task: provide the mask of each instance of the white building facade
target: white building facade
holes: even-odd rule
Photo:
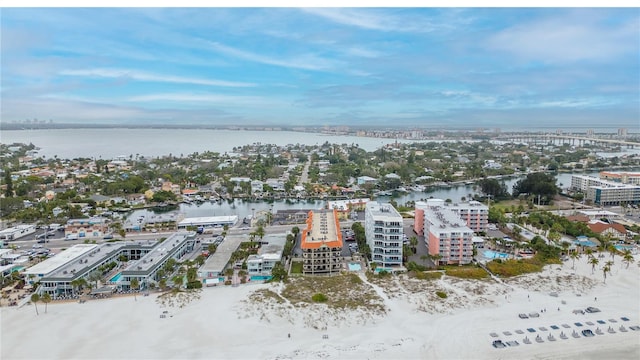
[[[365,232],[367,243],[371,250],[372,261],[376,263],[383,268],[388,268],[401,267],[403,258],[403,221],[402,217],[396,209],[389,204],[380,204],[377,202],[373,201],[366,204],[365,213]]]

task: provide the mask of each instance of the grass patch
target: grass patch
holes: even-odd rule
[[[487,268],[493,273],[502,277],[510,277],[528,273],[538,272],[542,271],[544,264],[536,259],[529,259],[515,260],[511,259],[504,261],[497,259],[486,264]]]
[[[447,298],[447,294],[445,292],[441,291],[436,291],[436,295],[439,297],[443,299]]]
[[[266,299],[272,299],[276,301],[276,302],[280,304],[285,303],[285,300],[279,295],[273,291],[268,289],[259,289],[254,292],[254,293],[250,295],[250,298],[255,301],[257,300]]]
[[[349,309],[364,308],[375,310],[384,311],[383,301],[377,294],[373,288],[361,280],[358,275],[349,273],[332,276],[307,276],[303,275],[291,278],[282,291],[281,295],[295,305],[300,304],[312,304],[316,303],[315,297],[320,293],[327,298],[324,303],[333,308]]]
[[[312,296],[312,300],[315,302],[323,303],[328,301],[328,300],[327,296],[321,293],[318,293]]]
[[[302,274],[303,270],[303,263],[294,261],[291,265],[291,273],[294,274]]]
[[[445,269],[445,274],[449,276],[465,279],[481,279],[489,277],[489,274],[483,269],[477,266],[446,266]]]
[[[442,277],[442,273],[441,272],[433,271],[428,272],[422,271],[413,271],[408,273],[408,277],[423,280],[436,280],[441,278]]]

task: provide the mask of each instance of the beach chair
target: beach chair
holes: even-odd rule
[[[547,338],[549,341],[556,341],[556,338],[550,333]]]
[[[575,338],[579,338],[580,336],[578,332],[574,330],[572,333],[572,336]]]
[[[544,341],[543,338],[539,335],[537,335],[536,340],[536,342],[541,343],[545,342]]]
[[[561,332],[560,334],[560,338],[564,340],[568,339],[568,338],[564,332]]]
[[[529,338],[527,337],[526,336],[523,340],[523,343],[527,344],[531,344],[531,342]]]
[[[622,324],[619,328],[619,331],[623,332],[627,332],[628,331]]]
[[[605,333],[599,328],[600,327],[596,328],[595,333],[598,335],[602,335]]]
[[[616,333],[616,331],[610,326],[607,331],[610,333]]]

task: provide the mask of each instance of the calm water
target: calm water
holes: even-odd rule
[[[221,153],[231,152],[233,148],[254,143],[273,144],[281,146],[292,144],[319,145],[324,143],[355,144],[367,151],[373,151],[387,144],[393,143],[396,139],[389,139],[349,136],[326,135],[317,133],[311,133],[284,131],[245,131],[198,129],[126,129],[81,129],[47,130],[18,130],[2,131],[1,142],[7,144],[16,142],[31,143],[42,149],[38,153],[48,158],[56,156],[63,159],[67,158],[90,157],[110,159],[120,156],[139,155],[147,157],[155,157],[171,154],[175,156],[186,155],[196,152],[212,151]],[[402,143],[417,142],[412,140],[397,140]]]
[[[234,199],[233,201],[211,202],[206,202],[199,204],[181,204],[179,210],[187,217],[196,217],[219,216],[237,215],[240,221],[248,215],[258,215],[260,211],[274,211],[288,209],[298,209],[305,210],[326,208],[326,200],[293,200],[265,201],[251,202],[240,199]],[[461,185],[456,187],[444,188],[432,188],[424,192],[411,192],[394,198],[386,196],[377,198],[376,201],[387,203],[392,199],[400,205],[404,205],[409,201],[418,201],[430,198],[450,199],[455,202],[461,201],[462,197],[469,199],[469,194],[476,194],[480,191],[472,185]],[[558,185],[568,186],[572,174],[568,173],[557,174],[557,181]],[[128,218],[136,218],[141,215],[154,216],[153,212],[149,210],[136,210]],[[520,178],[510,178],[503,181],[510,192],[513,186]],[[579,174],[597,176],[598,172],[587,172]]]

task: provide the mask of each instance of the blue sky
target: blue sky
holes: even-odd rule
[[[344,125],[488,127],[624,126],[640,131],[640,9],[592,9],[570,8],[513,9],[477,8],[216,8],[208,9],[188,8],[30,9],[4,8],[1,12],[2,122],[35,119],[59,122],[211,124],[234,125]]]

